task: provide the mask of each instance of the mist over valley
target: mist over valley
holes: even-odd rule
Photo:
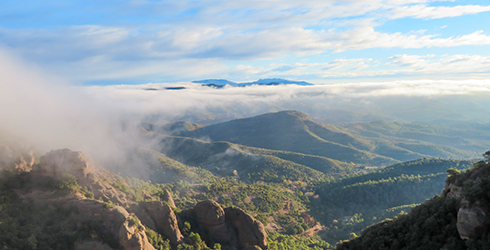
[[[193,1],[145,0],[113,1],[44,1],[0,1],[0,249],[41,250],[261,250],[467,249],[471,250],[490,249],[490,65],[489,4],[482,0],[397,0],[249,1],[233,0]]]

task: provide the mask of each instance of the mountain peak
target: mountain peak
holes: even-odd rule
[[[287,84],[291,84],[302,85],[306,86],[309,85],[313,85],[313,84],[303,81],[299,81],[283,79],[279,78],[269,78],[265,79],[260,79],[254,82],[242,83],[244,85],[252,85],[256,84],[261,85],[268,85]]]
[[[288,79],[276,78],[269,78],[265,79],[260,79],[256,81],[240,83],[233,82],[225,79],[214,79],[196,80],[191,82],[195,83],[199,83],[202,84],[206,86],[212,86],[212,87],[229,85],[232,86],[239,86],[241,87],[255,85],[280,85],[284,84],[287,85],[291,84],[300,85],[304,86],[313,85],[313,84],[303,81],[287,80]]]
[[[209,84],[222,85],[237,85],[237,83],[224,79],[205,79],[203,80],[196,80],[191,82],[194,83]]]

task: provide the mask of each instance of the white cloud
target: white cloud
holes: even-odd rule
[[[464,15],[473,14],[490,11],[490,6],[471,5],[467,5],[463,6],[461,5],[450,7],[443,6],[437,7],[433,7],[421,4],[416,5],[402,6],[394,9],[390,14],[390,18],[397,19],[406,17],[410,17],[422,19],[434,19],[450,17],[455,17]]]
[[[483,34],[483,31],[477,31],[470,34],[446,38],[437,38],[433,35],[425,35],[419,36],[414,34],[410,35],[406,35],[401,33],[383,33],[375,31],[373,27],[363,27],[353,30],[337,34],[333,33],[325,35],[326,39],[328,37],[333,44],[329,47],[336,50],[336,52],[342,52],[348,50],[357,50],[371,48],[408,48],[453,47],[465,45],[486,45],[490,44],[490,36]]]
[[[419,73],[437,73],[441,74],[462,73],[470,73],[485,72],[490,73],[490,57],[477,55],[455,55],[432,59],[426,59],[427,56],[408,55],[404,54],[405,55],[397,55],[390,58],[391,63],[397,65],[410,68],[406,72]]]
[[[453,77],[477,77],[481,78],[490,77],[490,57],[477,55],[465,55],[463,54],[447,56],[436,56],[432,54],[426,55],[412,55],[402,54],[389,57],[387,65],[396,67],[388,68],[376,65],[366,65],[368,70],[346,71],[339,67],[324,68],[321,75],[325,78],[360,77],[390,76],[403,75],[433,76],[450,78]],[[326,65],[343,65],[338,60],[334,60]]]
[[[26,58],[40,64],[58,74],[74,77],[76,81],[135,78],[141,77],[141,81],[165,79],[178,79],[177,73],[188,77],[199,77],[216,76],[222,78],[241,72],[257,75],[266,76],[273,72],[277,74],[306,75],[315,72],[304,72],[313,65],[282,65],[275,68],[252,69],[236,68],[229,65],[229,61],[244,65],[253,65],[256,60],[277,60],[286,57],[303,58],[324,53],[339,53],[351,50],[361,50],[375,48],[390,48],[413,49],[440,47],[445,48],[466,45],[490,45],[490,36],[481,30],[450,37],[434,34],[420,30],[406,33],[381,31],[377,29],[386,19],[408,17],[430,19],[479,13],[490,10],[489,6],[470,5],[449,7],[445,6],[432,7],[430,0],[375,0],[371,1],[357,0],[342,1],[338,0],[318,0],[302,2],[289,0],[283,1],[178,1],[145,1],[139,0],[114,6],[114,9],[125,10],[117,13],[112,9],[109,14],[124,19],[128,16],[152,19],[148,22],[134,22],[129,25],[113,22],[109,25],[85,25],[47,29],[12,29],[0,28],[1,42]],[[370,68],[372,63],[362,62],[345,64],[338,61],[323,66],[330,69],[350,67],[353,71],[364,71]],[[100,5],[106,9],[110,5]]]
[[[308,86],[297,86],[293,85],[279,86],[255,86],[243,88],[231,87],[220,89],[215,89],[188,83],[179,83],[178,86],[187,86],[187,89],[176,91],[162,89],[166,86],[177,86],[163,83],[134,86],[84,87],[88,92],[117,106],[126,105],[132,110],[137,110],[141,113],[152,114],[158,114],[160,118],[166,120],[179,119],[189,111],[201,114],[208,114],[226,107],[227,112],[235,112],[232,117],[248,116],[260,114],[271,110],[292,109],[305,110],[305,112],[313,112],[321,116],[325,116],[329,109],[337,109],[355,113],[360,112],[365,114],[394,116],[407,121],[415,121],[439,119],[445,119],[448,113],[459,114],[454,120],[474,119],[471,121],[480,121],[481,113],[485,111],[490,103],[487,97],[490,92],[490,79],[457,81],[441,80],[436,81],[431,80],[375,82],[357,82]],[[408,107],[416,107],[423,103],[423,110],[406,109]],[[153,91],[144,91],[149,87],[163,90]],[[219,117],[219,113],[212,113],[215,118]]]
[[[369,67],[366,63],[370,62],[374,59],[370,58],[366,59],[362,58],[358,58],[356,59],[336,59],[330,62],[324,64],[322,70],[337,70],[348,67],[348,68],[352,69],[359,70]]]

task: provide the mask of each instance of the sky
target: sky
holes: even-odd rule
[[[177,1],[155,0],[109,1],[78,0],[62,1],[17,0],[13,1],[0,1],[0,49],[36,66],[43,71],[79,85],[104,85],[184,82],[203,79],[227,79],[238,83],[265,78],[281,78],[306,81],[318,84],[367,81],[418,80],[422,79],[441,80],[488,79],[490,72],[490,6],[487,1],[453,0],[324,0],[299,1],[287,0]]]

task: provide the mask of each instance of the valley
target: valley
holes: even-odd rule
[[[28,146],[5,139],[1,146],[2,190],[0,230],[14,240],[0,240],[5,247],[24,248],[53,244],[66,249],[88,249],[96,245],[102,249],[134,249],[127,247],[137,241],[138,249],[236,249],[248,249],[254,245],[262,249],[284,249],[288,246],[298,249],[333,249],[338,242],[353,238],[370,225],[384,223],[385,219],[406,214],[428,199],[440,194],[444,188],[448,169],[469,170],[481,157],[490,137],[490,127],[485,125],[437,125],[425,123],[376,122],[335,125],[313,121],[307,114],[297,111],[282,111],[210,125],[201,125],[188,122],[154,123],[142,122],[138,146],[125,145],[123,159],[99,165],[86,159],[82,154],[67,149],[55,151],[41,157]],[[241,229],[262,232],[249,243],[243,243],[240,234],[216,233],[214,228],[200,223],[195,207],[205,201],[213,201],[204,207],[216,207],[219,211],[222,230],[236,230],[238,224],[224,221],[226,211],[237,211],[263,229]],[[42,229],[49,226],[66,236],[51,235]],[[122,236],[117,223],[125,224],[130,236]],[[46,219],[58,213],[65,214],[55,222]],[[23,211],[24,202],[29,202],[34,209]],[[65,241],[53,243],[51,238],[65,237]],[[64,224],[89,225],[66,228]],[[95,214],[123,219],[104,219]],[[23,210],[22,215],[14,211]]]

